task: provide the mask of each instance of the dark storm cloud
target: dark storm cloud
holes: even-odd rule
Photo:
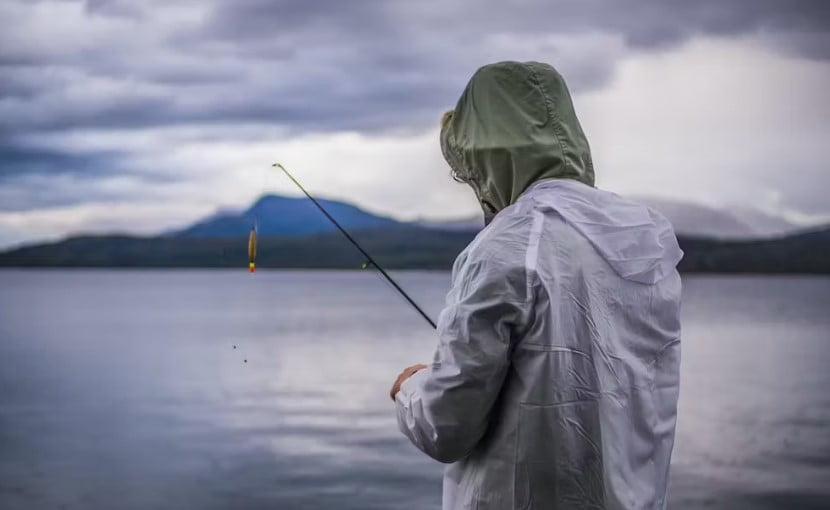
[[[753,34],[784,51],[815,59],[830,59],[830,2],[819,0],[651,0],[555,2],[540,0],[517,2],[466,0],[445,1],[215,0],[172,2],[164,0],[129,1],[123,0],[14,0],[0,4],[0,180],[8,182],[25,175],[124,173],[126,158],[112,154],[80,153],[58,148],[40,152],[14,145],[17,141],[85,129],[119,129],[263,123],[302,133],[343,130],[376,131],[431,125],[445,108],[451,107],[468,76],[480,65],[503,58],[541,58],[561,68],[575,92],[602,88],[611,80],[616,62],[625,52],[661,50],[701,35],[739,36]]]
[[[92,177],[108,173],[117,161],[117,154],[112,152],[104,152],[88,154],[79,154],[40,148],[0,145],[0,160],[3,164],[0,168],[0,184],[13,180],[17,177],[34,174],[53,175],[80,173]]]
[[[584,0],[577,2],[552,2],[548,0],[529,0],[522,3],[472,0],[408,2],[373,0],[358,2],[332,2],[324,0],[244,0],[238,1],[224,0],[217,3],[202,34],[205,38],[229,38],[235,40],[274,40],[301,27],[305,35],[319,35],[325,40],[371,39],[397,45],[410,42],[400,36],[423,34],[449,42],[454,39],[479,38],[486,33],[507,32],[540,34],[559,33],[577,33],[589,30],[599,30],[622,34],[632,46],[647,48],[662,47],[680,42],[695,35],[740,35],[748,32],[763,31],[785,34],[793,40],[801,40],[810,56],[830,57],[827,33],[830,22],[830,3],[823,0],[700,0],[691,2],[684,0]],[[449,53],[458,49],[447,47]]]
[[[92,15],[96,15],[116,17],[120,17],[137,18],[141,17],[141,11],[135,2],[130,2],[122,0],[85,0],[85,8],[86,12]]]
[[[560,5],[544,0],[516,3],[471,1],[392,2],[383,0],[336,2],[324,0],[222,0],[174,4],[177,10],[205,11],[177,25],[166,21],[170,3],[87,0],[82,11],[96,28],[112,18],[113,28],[92,33],[92,43],[63,44],[25,37],[28,23],[48,23],[48,18],[27,16],[25,2],[10,10],[11,31],[0,39],[0,61],[9,64],[0,68],[0,96],[16,96],[0,117],[0,128],[25,130],[123,126],[128,127],[221,121],[267,121],[309,131],[348,129],[371,130],[431,122],[438,111],[451,104],[470,71],[487,61],[507,56],[491,38],[500,34],[525,38],[600,33],[621,36],[631,48],[662,48],[701,34],[732,35],[761,32],[783,48],[815,58],[830,58],[830,2],[815,0],[676,1],[652,0],[568,2]],[[574,54],[557,54],[556,45],[539,50],[562,63],[575,90],[603,87],[612,75],[616,56],[583,58]],[[77,27],[81,38],[86,27]]]
[[[269,39],[293,32],[296,27],[310,28],[314,32],[334,30],[357,31],[361,34],[384,32],[388,35],[393,34],[399,27],[392,23],[393,15],[389,8],[395,3],[384,0],[364,0],[356,2],[332,2],[328,0],[245,0],[238,2],[219,0],[216,4],[204,28],[212,36],[257,39]]]
[[[119,167],[119,155],[111,152],[78,153],[42,148],[21,146],[0,142],[0,212],[26,211],[40,208],[73,205],[101,197],[89,197],[89,184],[104,176],[111,175],[114,169]],[[70,177],[74,182],[75,186],[52,185],[64,177]],[[120,169],[118,174],[123,174],[125,169]]]
[[[177,176],[134,165],[126,152],[114,150],[70,150],[20,144],[0,139],[0,212],[26,211],[48,207],[59,207],[131,197],[130,193],[124,190],[115,190],[100,186],[102,180],[110,177],[129,178],[134,183],[149,185],[164,185],[177,182]]]
[[[129,192],[104,189],[97,186],[98,182],[95,177],[83,174],[68,176],[50,176],[36,175],[2,184],[0,188],[0,213],[13,213],[99,203],[104,202],[113,202],[133,198]],[[36,189],[37,193],[32,193],[31,189]],[[50,182],[56,183],[60,185],[50,185]],[[60,178],[69,176],[69,180]]]

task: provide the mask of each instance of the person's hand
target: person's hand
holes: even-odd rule
[[[427,368],[427,365],[423,364],[417,364],[406,368],[399,374],[397,378],[390,391],[390,396],[393,401],[395,400],[395,397],[404,381],[405,381],[414,374],[418,371]]]

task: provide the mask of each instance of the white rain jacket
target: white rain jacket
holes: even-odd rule
[[[439,343],[431,366],[405,381],[396,397],[397,421],[402,432],[423,452],[445,464],[443,508],[489,510],[524,509],[665,509],[668,472],[674,436],[679,383],[680,341],[679,313],[681,282],[675,267],[682,255],[669,222],[654,211],[572,179],[543,178],[532,183],[514,199],[500,197],[507,204],[457,259],[453,269],[452,287],[438,322]]]

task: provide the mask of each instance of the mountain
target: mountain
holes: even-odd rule
[[[704,237],[720,239],[755,239],[781,236],[795,231],[799,228],[780,217],[769,215],[757,210],[746,208],[725,210],[695,203],[637,196],[634,200],[661,212],[672,224],[679,236]]]
[[[794,224],[779,216],[770,215],[754,209],[744,208],[735,208],[730,210],[734,216],[745,223],[750,225],[757,237],[780,237],[801,230],[805,227]]]
[[[77,236],[58,242],[27,246],[0,253],[0,266],[13,267],[247,267],[247,234],[256,220],[259,233],[257,266],[269,268],[358,268],[365,261],[308,199],[266,195],[244,211],[221,211],[183,229],[152,237],[141,237],[125,235]],[[753,213],[732,213],[693,204],[640,199],[666,214],[675,225],[685,257],[679,267],[684,272],[766,273],[830,273],[830,227],[770,238],[769,234],[792,226],[780,220]],[[374,215],[348,203],[328,200],[319,201],[382,265],[392,268],[448,269],[457,255],[473,238],[483,225],[480,217],[454,221],[403,223],[390,218]]]
[[[767,214],[758,210],[749,208],[735,208],[727,210],[690,202],[647,197],[634,197],[633,199],[660,212],[668,218],[678,234],[682,236],[718,239],[745,240],[778,237],[799,231],[799,227],[780,217]],[[480,214],[466,218],[440,221],[420,220],[414,223],[427,228],[446,230],[480,230],[484,224]]]
[[[183,238],[224,238],[247,237],[249,231],[256,222],[259,236],[303,236],[336,230],[331,222],[306,198],[297,198],[273,195],[267,195],[262,197],[249,208],[241,212],[220,212],[183,229],[173,232],[168,236]],[[353,230],[393,226],[400,224],[396,220],[372,214],[350,204],[337,201],[318,199],[318,201],[344,228]]]
[[[669,219],[678,235],[690,237],[733,240],[747,240],[778,237],[797,232],[802,228],[778,216],[771,215],[753,208],[732,208],[727,210],[696,203],[650,197],[634,197],[633,199],[660,212]],[[466,218],[439,221],[421,220],[414,222],[419,226],[443,230],[481,230],[484,221],[479,214]]]

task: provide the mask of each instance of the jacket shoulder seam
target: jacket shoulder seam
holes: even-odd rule
[[[532,292],[534,281],[538,275],[537,271],[538,257],[538,252],[544,220],[544,214],[536,208],[532,211],[533,216],[533,220],[526,249],[525,262],[526,290],[525,298],[528,303],[532,300]]]

